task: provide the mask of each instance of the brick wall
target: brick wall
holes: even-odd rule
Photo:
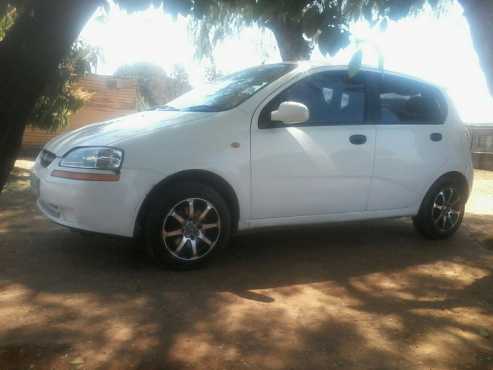
[[[111,76],[93,75],[89,75],[79,82],[81,87],[92,94],[90,100],[77,112],[72,116],[68,125],[64,128],[55,132],[27,127],[23,139],[22,146],[23,150],[31,150],[40,148],[49,140],[53,137],[65,132],[73,130],[91,123],[108,120],[117,117],[129,114],[137,111],[137,84],[135,80],[129,79],[115,78]]]

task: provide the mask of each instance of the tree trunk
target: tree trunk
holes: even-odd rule
[[[269,21],[266,25],[273,33],[276,39],[279,50],[283,61],[296,61],[309,59],[312,50],[309,42],[303,38],[302,26],[300,21],[299,22],[278,18]]]
[[[458,0],[464,10],[464,15],[468,22],[474,46],[479,58],[480,64],[486,79],[490,93],[493,97],[493,0]]]
[[[58,66],[62,59],[70,49],[84,25],[98,6],[98,0],[33,0],[28,2],[25,9],[0,44],[0,193],[15,162],[21,142],[25,126],[38,98],[42,95],[44,89],[55,76]]]

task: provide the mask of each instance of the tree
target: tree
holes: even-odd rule
[[[485,75],[491,96],[493,93],[493,1],[489,0],[458,0],[464,10],[464,15],[468,22],[474,47],[478,55],[482,70]]]
[[[197,30],[206,34],[200,47],[206,51],[225,34],[243,24],[256,24],[271,29],[277,39],[282,59],[307,59],[314,44],[318,44],[322,52],[332,54],[349,43],[348,25],[353,20],[363,18],[374,24],[390,19],[400,19],[418,11],[428,4],[435,8],[450,0],[227,0],[114,0],[118,4],[128,10],[141,10],[152,4],[157,5],[164,4],[168,13],[190,15],[197,20]],[[26,123],[44,90],[56,76],[60,63],[69,52],[83,26],[98,7],[105,4],[106,0],[0,0],[0,20],[13,6],[18,13],[13,24],[9,29],[0,45],[0,163],[0,191],[2,190],[16,157]],[[493,93],[493,0],[457,0],[463,6],[477,52],[491,93]]]
[[[128,77],[137,79],[140,99],[140,109],[147,109],[156,106],[163,105],[191,89],[187,73],[181,66],[176,66],[171,74],[168,75],[161,67],[148,63],[135,63],[137,64],[126,65],[118,68],[114,75],[118,77]]]
[[[63,59],[70,51],[81,29],[98,5],[97,0],[18,0],[9,2],[18,12],[14,23],[8,30],[0,45],[0,120],[1,124],[0,139],[0,191],[2,190],[15,160],[22,138],[25,126],[32,114],[39,99],[49,85],[57,76],[59,66]],[[0,4],[0,17],[5,15],[9,5],[3,0]]]
[[[54,131],[67,125],[71,116],[85,104],[90,98],[91,94],[81,88],[78,84],[81,78],[90,73],[97,65],[98,51],[92,47],[79,42],[74,44],[69,53],[58,66],[57,75],[48,85],[44,90],[43,94],[37,101],[33,111],[28,120],[28,124],[33,127]]]
[[[31,115],[28,121],[29,125],[43,129],[56,130],[67,125],[69,119],[72,114],[82,107],[85,102],[90,98],[90,94],[86,92],[77,85],[78,81],[96,68],[99,55],[99,50],[78,40],[72,47],[68,55],[63,58],[62,62],[58,65],[57,76],[49,84],[45,89],[43,95],[39,98]],[[0,42],[2,41],[8,30],[14,23],[19,10],[11,5],[7,5],[4,17],[0,17]]]
[[[166,103],[178,97],[192,89],[192,87],[190,83],[188,74],[182,65],[176,65],[171,73],[168,77],[168,82],[164,85],[165,89],[163,91],[165,95],[162,100],[162,103]]]
[[[137,64],[125,65],[120,67],[115,71],[114,76],[118,77],[131,78],[136,79],[138,87],[139,103],[139,110],[147,109],[149,107],[158,105],[156,82],[162,80],[167,77],[165,71],[159,66],[149,63],[135,63]]]
[[[203,55],[209,55],[215,44],[242,26],[255,25],[272,30],[283,60],[300,60],[309,59],[313,46],[318,45],[322,53],[332,55],[350,42],[349,24],[354,21],[364,19],[373,25],[385,26],[388,20],[396,20],[416,14],[427,5],[438,11],[454,0],[287,0],[283,1],[263,0],[207,0],[199,3],[192,11],[195,21],[194,27],[197,37],[197,43]],[[457,0],[462,6],[471,31],[473,41],[489,86],[490,92],[493,96],[493,0]]]
[[[211,82],[223,77],[223,73],[217,69],[217,68],[216,64],[212,62],[210,65],[206,66],[205,71],[205,79],[209,82]]]

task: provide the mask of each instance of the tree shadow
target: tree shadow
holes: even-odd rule
[[[231,247],[224,250],[209,267],[194,271],[178,272],[159,269],[148,261],[137,242],[113,238],[81,235],[50,224],[39,215],[28,195],[1,198],[0,225],[0,368],[15,369],[35,368],[166,369],[196,368],[205,369],[229,368],[236,369],[415,369],[419,368],[448,369],[458,368],[489,369],[493,366],[493,305],[492,278],[493,254],[485,241],[493,240],[487,230],[493,223],[493,216],[467,215],[464,226],[452,240],[428,242],[415,233],[409,220],[384,220],[264,231],[235,237]]]
[[[30,355],[18,363],[20,369],[31,361],[42,368],[73,368],[72,362],[82,359],[81,367],[100,368],[174,369],[191,367],[208,368],[252,368],[279,369],[359,368],[376,369],[414,368],[425,366],[440,368],[488,368],[492,350],[491,341],[479,333],[493,325],[491,301],[480,298],[491,285],[491,254],[469,237],[467,230],[462,231],[451,241],[432,242],[421,239],[405,219],[264,232],[236,237],[232,247],[226,250],[208,268],[186,272],[177,272],[158,269],[148,262],[137,244],[130,241],[96,236],[84,236],[58,228],[49,232],[7,233],[6,244],[2,244],[1,297],[6,296],[0,306],[1,333],[0,348],[25,348],[31,354],[33,343],[40,343],[46,356],[39,359]],[[21,322],[19,310],[34,318]],[[9,357],[0,353],[0,364],[6,364]],[[65,348],[63,356],[57,348]]]

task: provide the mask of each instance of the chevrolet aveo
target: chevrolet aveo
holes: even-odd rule
[[[165,106],[102,123],[90,125],[51,140],[40,153],[34,166],[32,183],[40,210],[50,219],[69,228],[128,237],[144,236],[146,247],[155,260],[168,266],[191,267],[210,259],[237,231],[269,226],[294,225],[407,216],[412,217],[417,230],[428,238],[440,239],[452,236],[461,223],[473,176],[470,152],[470,137],[445,92],[431,84],[399,74],[364,68],[351,77],[347,67],[289,63],[279,63],[251,68],[228,76],[183,95]]]

